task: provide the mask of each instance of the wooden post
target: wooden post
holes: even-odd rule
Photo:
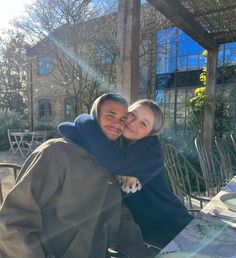
[[[118,7],[118,15],[117,44],[117,92],[132,102],[138,98],[139,78],[139,51],[140,29],[140,0],[119,0]]]
[[[214,133],[215,119],[216,99],[215,101],[216,95],[216,91],[217,71],[217,64],[218,52],[218,48],[217,48],[213,50],[208,50],[207,55],[207,75],[206,88],[206,92],[209,96],[211,101],[210,102],[210,107],[205,109],[204,115],[203,128],[203,138],[204,142],[209,150],[213,149],[212,148]]]

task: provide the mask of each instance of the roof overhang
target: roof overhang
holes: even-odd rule
[[[215,0],[207,0],[209,1],[201,0],[146,0],[178,27],[184,31],[206,49],[211,50],[217,48],[220,43],[225,43],[229,42],[236,41],[236,5],[235,1]]]

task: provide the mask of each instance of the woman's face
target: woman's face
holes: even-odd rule
[[[128,139],[133,140],[138,140],[150,134],[154,126],[155,118],[154,114],[151,109],[147,106],[145,105],[139,104],[129,109],[128,119],[127,117],[125,128],[123,132],[123,136]]]

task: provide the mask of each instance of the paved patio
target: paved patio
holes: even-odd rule
[[[0,151],[0,163],[7,162],[14,163],[20,165],[22,165],[24,163],[25,159],[26,158],[24,158],[20,155],[19,154],[13,155],[12,152],[6,151]]]
[[[9,169],[4,168],[0,168],[0,179],[2,186],[3,197],[5,197],[7,193],[12,187],[14,184],[14,180],[13,171]],[[22,156],[18,154],[14,155],[10,152],[6,151],[0,151],[0,163],[12,163],[16,164],[21,165],[23,164],[25,160]]]

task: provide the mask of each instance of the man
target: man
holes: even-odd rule
[[[64,139],[53,139],[44,143],[32,153],[26,161],[21,170],[14,187],[7,196],[0,211],[0,258],[42,258],[46,257],[75,258],[105,258],[107,248],[114,244],[120,226],[121,208],[121,195],[120,188],[115,178],[106,171],[93,156],[84,149],[82,139],[77,136],[72,142]],[[107,94],[99,98],[101,105],[99,111],[101,119],[100,123],[103,133],[111,140],[116,140],[123,131],[128,110],[126,101],[117,94]],[[140,243],[142,239],[138,237],[136,242]]]
[[[97,121],[100,128],[98,128],[102,135],[98,135],[93,129],[93,126],[84,127],[84,123],[87,118],[82,115],[75,119],[74,123],[67,122],[61,123],[58,127],[59,132],[65,139],[69,139],[74,142],[78,142],[78,135],[80,135],[84,146],[87,147],[87,142],[90,138],[93,139],[91,144],[99,149],[99,153],[102,155],[106,150],[100,148],[101,140],[99,139],[104,137],[109,139],[111,144],[114,145],[114,141],[120,136],[124,128],[120,132],[120,128],[115,128],[109,123],[113,118],[113,113],[110,109],[113,105],[113,101],[108,99],[114,94],[104,94],[104,95],[96,99],[91,109],[91,112]],[[121,211],[121,221],[115,244],[115,249],[127,255],[126,257],[135,258],[141,258],[154,257],[157,252],[156,250],[146,248],[143,243],[142,233],[140,227],[136,224],[132,215],[128,208],[123,204]],[[143,160],[143,155],[147,150],[147,155],[150,156],[149,149],[150,151],[149,144],[151,143],[147,138],[145,143],[141,141],[137,144],[132,144],[138,153],[132,154],[132,147],[128,153],[124,154],[129,156],[128,163],[126,158],[122,160],[121,168],[117,163],[113,158],[115,155],[108,155],[107,158],[112,168],[107,168],[112,175],[117,166],[117,164],[126,175],[135,169],[136,172],[138,169],[136,165],[140,166],[141,164],[137,161]],[[109,212],[104,212],[103,216],[101,216],[102,220],[97,223],[98,227],[105,224],[110,215]],[[100,229],[95,231],[99,233],[96,238],[96,244],[101,239],[100,235]],[[121,118],[120,120],[122,124],[126,122]],[[142,148],[141,152],[137,151],[137,148]],[[148,163],[144,168],[149,169]],[[119,144],[120,140],[115,144],[115,145]],[[96,248],[92,250],[96,252]]]

